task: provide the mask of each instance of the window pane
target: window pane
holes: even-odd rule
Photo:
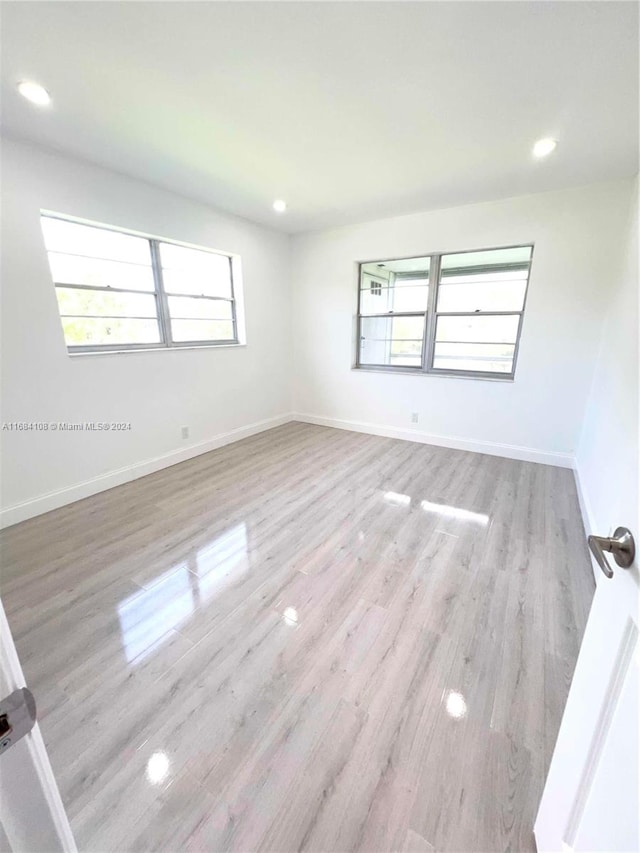
[[[491,372],[502,373],[511,373],[515,346],[510,344],[469,344],[436,343],[435,347],[433,367],[437,369]]]
[[[397,275],[408,274],[421,274],[428,279],[430,267],[430,257],[428,256],[380,261],[365,263],[361,265],[362,272],[388,279],[391,274]]]
[[[169,293],[201,295],[231,298],[232,294],[231,281],[231,259],[227,256],[165,243],[159,243],[165,291]]]
[[[531,258],[532,246],[469,252],[443,255],[441,261],[441,268],[443,276],[447,276],[447,271],[452,269],[459,270],[483,267],[520,267],[529,265]]]
[[[61,318],[67,346],[92,346],[126,344],[160,343],[160,335],[157,321],[152,319],[105,318],[98,319],[76,318]]]
[[[233,340],[233,321],[215,320],[182,320],[172,320],[171,325],[173,340],[178,342],[199,341],[212,341]]]
[[[109,287],[135,290],[154,291],[154,282],[152,269],[150,263],[146,266],[135,264],[123,263],[49,252],[49,262],[54,283],[88,285],[96,287]]]
[[[501,279],[498,274],[467,277],[463,281],[461,277],[449,279],[445,278],[438,288],[438,302],[437,311],[442,312],[463,312],[470,313],[478,311],[522,311],[526,287],[526,271],[522,278],[516,279],[512,277],[507,280]]]
[[[156,301],[154,295],[89,290],[72,288],[56,287],[60,315],[102,315],[112,317],[143,317],[156,318]]]
[[[227,320],[232,320],[232,303],[229,301],[210,299],[182,297],[176,297],[168,296],[169,311],[172,318],[214,319]]]
[[[420,367],[425,317],[370,317],[361,319],[360,364],[372,364]]]
[[[146,265],[150,264],[150,248],[148,239],[121,233],[98,227],[88,226],[44,216],[41,221],[46,247],[49,251],[84,255],[95,258],[109,259]]]
[[[360,306],[360,313],[364,315],[379,313],[402,312],[426,312],[428,299],[428,283],[426,279],[396,279],[393,286],[379,284],[373,279],[363,277],[363,287],[361,291]]]
[[[436,341],[458,342],[515,343],[518,329],[519,315],[501,316],[441,316],[437,318]]]
[[[395,340],[399,339],[406,340],[422,340],[424,325],[424,317],[395,317],[393,318],[381,318],[390,324],[391,334],[391,338]],[[362,322],[372,322],[369,320]]]
[[[393,341],[389,361],[389,365],[396,366],[421,367],[421,352],[415,352],[416,347],[403,341]]]

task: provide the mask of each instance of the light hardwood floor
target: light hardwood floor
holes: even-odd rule
[[[81,851],[178,850],[199,851],[534,851],[532,826],[594,589],[572,471],[321,427],[291,423],[10,528],[2,534],[3,598],[26,675],[39,703],[42,731]]]

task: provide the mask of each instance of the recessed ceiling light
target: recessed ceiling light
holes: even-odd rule
[[[39,106],[46,106],[50,104],[51,98],[46,89],[39,84],[31,81],[22,81],[17,86],[19,93],[28,100]]]
[[[273,207],[274,211],[281,213],[285,212],[287,208],[286,202],[280,199],[274,200]]]
[[[536,142],[533,148],[533,155],[538,158],[541,158],[546,156],[553,152],[557,146],[557,140],[550,138],[543,138]]]

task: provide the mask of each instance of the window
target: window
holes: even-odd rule
[[[360,264],[356,367],[412,371],[431,374],[513,378],[520,335],[533,247],[520,247],[455,253]]]
[[[102,351],[238,343],[232,260],[230,256],[118,231],[106,227],[83,224],[56,216],[42,214],[41,221],[65,339],[69,352]]]
[[[359,333],[360,337],[359,366],[368,365],[421,368],[429,289],[430,257],[361,265],[361,272]]]

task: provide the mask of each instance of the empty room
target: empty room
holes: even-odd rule
[[[362,2],[0,0],[2,93],[1,172],[0,849],[9,853],[227,853],[507,853],[639,850],[640,589],[638,228],[639,4],[635,2],[436,2]]]

